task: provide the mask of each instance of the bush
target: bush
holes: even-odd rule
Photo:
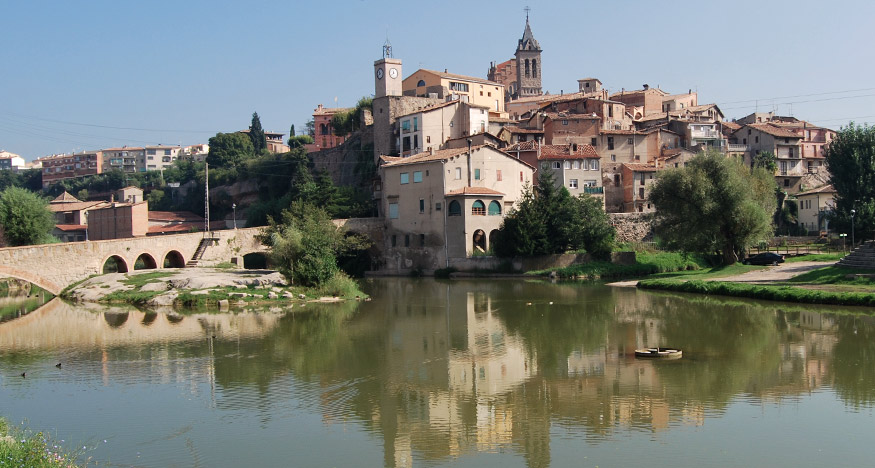
[[[597,261],[555,269],[551,269],[529,272],[529,274],[545,276],[554,270],[560,278],[568,278],[583,277],[589,279],[618,278],[627,277],[638,277],[658,273],[691,270],[697,270],[708,266],[708,262],[697,256],[689,256],[674,252],[662,252],[658,253],[638,253],[636,263],[632,265],[619,265],[604,261]]]
[[[358,286],[357,282],[342,272],[337,272],[329,279],[322,284],[319,290],[321,294],[333,296],[349,298],[363,295]]]

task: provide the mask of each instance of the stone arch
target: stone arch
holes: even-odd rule
[[[7,276],[27,281],[48,291],[52,294],[55,295],[59,294],[63,287],[58,285],[47,279],[37,275],[31,271],[25,271],[3,265],[0,265],[0,277]]]
[[[134,264],[134,270],[153,269],[157,269],[157,264],[153,256],[148,253],[144,252],[137,257]]]
[[[171,250],[165,254],[162,264],[162,268],[184,268],[186,263],[184,257],[179,251],[175,250]]]
[[[244,269],[266,269],[270,267],[269,259],[265,252],[251,252],[242,256]]]
[[[499,234],[499,230],[495,229],[494,229],[489,233],[488,240],[488,247],[490,250],[494,250],[495,244],[498,240]]]
[[[104,261],[102,268],[102,274],[113,273],[127,273],[129,270],[127,263],[124,258],[118,255],[112,255]]]
[[[474,252],[486,252],[488,247],[487,244],[487,240],[485,232],[481,229],[477,229],[473,234],[472,238],[473,244],[472,242]]]

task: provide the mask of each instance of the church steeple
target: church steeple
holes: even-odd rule
[[[526,22],[524,32],[522,37],[518,42],[518,46],[515,55],[518,86],[514,93],[515,97],[521,97],[534,96],[542,94],[541,81],[541,49],[531,30],[529,19],[529,8],[526,6]]]

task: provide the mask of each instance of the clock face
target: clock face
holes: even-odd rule
[[[376,75],[378,79],[382,79],[384,75],[384,72],[382,68],[378,68],[376,74]]]
[[[397,70],[395,68],[391,68],[389,71],[389,74],[392,79],[397,78],[398,74]]]

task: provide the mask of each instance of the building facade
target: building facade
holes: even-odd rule
[[[42,184],[44,188],[62,180],[98,174],[102,172],[103,156],[101,151],[94,151],[71,154],[55,155],[38,159],[42,166]]]

